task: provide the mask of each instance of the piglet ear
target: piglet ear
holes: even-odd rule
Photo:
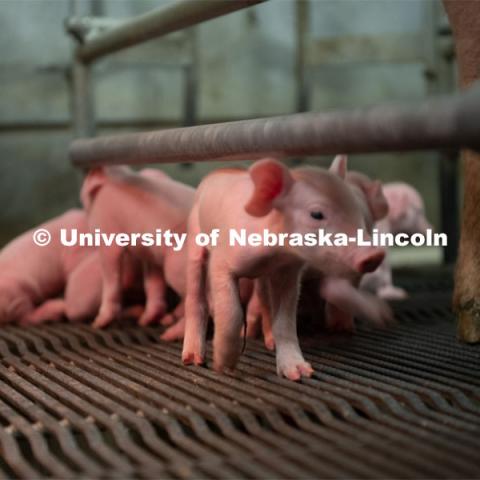
[[[80,198],[83,205],[86,210],[89,210],[93,202],[96,195],[101,188],[107,180],[107,175],[103,167],[97,167],[88,171],[88,172],[83,182],[80,193]]]
[[[389,206],[383,192],[381,181],[377,180],[372,182],[368,185],[366,193],[367,199],[371,213],[375,222],[380,220],[387,216],[389,210]]]
[[[386,198],[388,206],[388,218],[392,224],[395,224],[408,209],[408,199],[404,192],[397,185],[387,184],[384,188],[384,194]]]
[[[275,159],[268,158],[255,162],[249,169],[249,174],[254,185],[254,189],[251,197],[245,207],[245,211],[250,215],[257,217],[261,217],[266,215],[274,208],[278,206],[279,202],[288,192],[294,181],[288,169],[281,163]]]
[[[329,171],[339,176],[344,180],[347,172],[348,155],[342,154],[341,155],[337,155],[334,159],[331,165]]]

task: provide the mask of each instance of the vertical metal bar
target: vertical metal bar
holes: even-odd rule
[[[443,262],[450,265],[456,261],[458,249],[460,233],[459,216],[459,196],[458,179],[459,175],[458,168],[459,151],[455,152],[444,152],[440,154],[440,163],[439,174],[441,221],[441,231],[447,234],[448,238],[448,244],[443,251]]]
[[[306,57],[307,40],[309,37],[309,30],[308,17],[309,7],[308,0],[299,0],[295,3],[296,9],[296,63],[295,67],[296,79],[296,87],[297,91],[296,100],[296,108],[297,112],[301,112],[308,111],[310,102],[309,85],[307,84]]]
[[[104,0],[92,0],[91,7],[91,15],[95,17],[105,16],[105,9]]]
[[[82,61],[74,52],[71,70],[71,113],[73,128],[73,133],[76,138],[90,137],[95,135],[94,106],[93,89],[91,75],[91,66]],[[87,2],[80,0],[72,0],[70,3],[70,10],[74,16],[90,14],[96,6],[95,1]],[[88,12],[84,11],[88,7]],[[79,42],[76,38],[74,42]]]
[[[454,263],[457,255],[459,236],[458,173],[458,152],[442,151],[437,154],[439,167],[438,172],[438,182],[440,202],[440,230],[447,234],[449,241],[443,252],[443,264],[449,264]],[[430,0],[426,5],[426,19],[425,26],[426,32],[424,46],[427,66],[425,72],[429,94],[448,93],[454,91],[453,66],[451,60],[446,52],[442,51],[441,39],[442,31],[440,24],[441,8],[441,2]]]
[[[72,73],[73,88],[72,97],[72,115],[74,135],[76,138],[91,137],[95,135],[94,107],[93,102],[93,90],[91,78],[91,66],[84,63],[76,57],[73,62]]]
[[[183,106],[183,122],[184,126],[191,126],[196,124],[197,115],[198,83],[198,59],[197,36],[197,28],[190,28],[187,32],[189,44],[190,56],[190,61],[184,68],[184,83]]]
[[[451,264],[455,262],[457,257],[460,235],[460,215],[459,192],[459,167],[460,151],[444,152],[441,157],[440,162],[440,187],[441,197],[442,231],[447,233],[449,240],[448,246],[444,250],[444,263]],[[437,38],[441,40],[449,39],[448,44],[440,44],[439,55],[439,79],[442,83],[444,91],[451,92],[455,90],[455,79],[453,59],[453,40],[449,29],[443,29],[440,24],[439,19],[441,14],[440,10],[442,7],[440,2],[435,3],[437,23]]]

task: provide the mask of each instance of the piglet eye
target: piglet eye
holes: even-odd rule
[[[312,218],[316,220],[323,220],[325,218],[324,214],[320,211],[314,211],[310,212],[311,219]]]

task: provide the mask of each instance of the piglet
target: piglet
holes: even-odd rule
[[[124,233],[129,234],[155,232],[158,228],[164,232],[168,230],[179,235],[185,234],[187,217],[193,202],[194,189],[172,179],[158,170],[147,169],[137,173],[126,167],[96,168],[89,172],[84,182],[81,193],[81,199],[88,212],[90,230],[98,228],[103,234]],[[146,301],[145,309],[138,323],[145,325],[164,316],[166,312],[165,290],[167,282],[175,290],[184,290],[185,276],[176,274],[184,263],[182,250],[176,252],[170,246],[144,246],[139,242],[135,245],[121,247],[116,245],[99,247],[99,251],[103,273],[101,306],[93,324],[96,328],[105,326],[121,314],[122,302],[122,268],[125,254],[141,264]],[[171,273],[169,279],[164,275],[167,271]]]
[[[63,291],[68,277],[82,261],[93,250],[89,247],[71,246],[63,246],[60,240],[60,232],[62,228],[68,231],[76,229],[80,232],[87,232],[87,218],[83,211],[74,208],[34,229],[26,232],[5,246],[0,254],[0,322],[19,321],[30,324],[60,319],[64,313],[64,303],[60,296]],[[46,229],[51,235],[51,240],[48,245],[42,246],[36,245],[33,240],[33,234],[38,229]]]
[[[358,289],[360,275],[348,279],[337,276],[335,271],[324,273],[310,267],[303,275],[299,308],[299,314],[303,320],[310,319],[316,322],[320,319],[329,331],[342,332],[352,332],[354,328],[354,317],[362,319],[377,326],[384,326],[393,322],[393,315],[387,303],[381,299],[369,293]],[[383,194],[381,183],[377,180],[373,181],[361,172],[347,171],[347,155],[337,155],[334,160],[333,168],[345,177],[347,185],[353,194],[359,207],[362,212],[365,223],[366,232],[371,233],[374,223],[387,216],[388,207],[386,199]],[[273,350],[275,345],[272,332],[268,308],[260,303],[258,294],[254,294],[248,306],[247,313],[247,332],[249,336],[257,336],[260,320],[265,344],[268,349]]]
[[[428,221],[425,214],[424,204],[421,195],[411,186],[405,183],[396,182],[394,183],[388,183],[383,186],[383,192],[388,204],[388,215],[383,219],[376,223],[376,227],[380,233],[405,233],[409,234],[420,233],[426,234],[428,229],[434,229]],[[376,293],[379,297],[391,300],[400,300],[408,296],[406,291],[393,285],[391,267],[387,257],[377,270],[365,276],[362,280],[360,286],[363,290]]]
[[[302,273],[307,265],[317,269],[344,277],[359,275],[376,268],[384,257],[384,249],[354,245],[313,247],[301,246],[250,246],[232,247],[229,243],[229,230],[245,229],[247,233],[262,234],[266,228],[273,233],[317,233],[320,228],[329,233],[344,233],[355,236],[357,229],[366,229],[363,213],[353,193],[344,180],[345,171],[334,164],[330,171],[318,168],[308,167],[290,170],[277,160],[268,158],[254,163],[248,171],[229,169],[216,171],[204,178],[198,188],[188,225],[189,236],[187,274],[187,292],[185,304],[186,326],[182,357],[184,364],[203,364],[205,359],[205,342],[208,308],[206,297],[207,265],[208,259],[208,279],[214,322],[214,367],[218,372],[234,367],[240,354],[242,344],[240,334],[243,322],[243,313],[239,299],[238,278],[254,278],[260,302],[268,306],[276,349],[277,373],[294,381],[313,374],[313,368],[304,359],[298,343],[296,324],[296,311]],[[203,247],[193,240],[197,234],[209,232],[219,228],[218,245]]]

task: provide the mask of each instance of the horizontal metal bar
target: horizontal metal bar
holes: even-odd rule
[[[360,35],[335,38],[328,38],[312,39],[308,42],[306,54],[306,64],[310,67],[321,67],[326,65],[349,65],[354,62],[359,63],[412,63],[424,61],[424,52],[418,48],[422,41],[421,34],[408,34]]]
[[[343,153],[368,153],[386,151],[407,151],[467,147],[480,148],[480,86],[466,92],[452,96],[419,102],[413,105],[382,105],[366,109],[299,114],[234,122],[104,137],[93,139],[80,139],[73,142],[70,149],[71,160],[77,166],[88,167],[106,164],[138,164],[219,160],[252,159],[273,155],[280,157]]]
[[[130,117],[116,118],[108,117],[97,119],[96,122],[98,129],[126,129],[128,130],[137,129],[175,128],[183,126],[181,117],[166,116],[164,117]],[[71,128],[72,122],[68,119],[48,119],[30,118],[32,119],[18,120],[16,119],[0,121],[0,135],[7,132],[41,130],[39,131],[54,130],[63,130]],[[214,117],[210,116],[206,118],[197,119],[196,123],[204,125],[214,123],[238,121],[240,120],[232,116],[224,116]]]
[[[264,0],[178,0],[169,4],[134,18],[117,27],[86,40],[85,44],[79,46],[76,53],[78,58],[84,62],[89,62],[106,55],[132,46],[200,23],[265,1]]]

